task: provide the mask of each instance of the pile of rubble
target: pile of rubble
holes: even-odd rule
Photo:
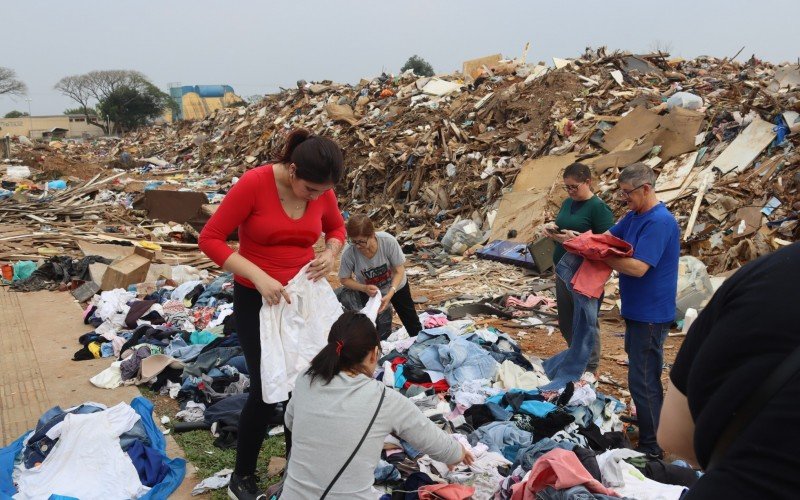
[[[465,62],[461,72],[422,79],[409,72],[396,76],[385,75],[353,85],[299,81],[297,89],[284,90],[250,106],[218,110],[204,121],[150,127],[120,138],[59,146],[61,154],[128,172],[110,187],[118,193],[157,189],[190,189],[207,193],[214,202],[243,171],[273,159],[289,129],[303,127],[336,139],[346,152],[347,179],[337,190],[344,211],[366,211],[383,227],[418,249],[434,246],[454,221],[471,218],[489,239],[531,241],[535,225],[549,219],[565,195],[561,188],[560,170],[572,161],[582,161],[595,168],[600,195],[621,215],[623,208],[614,199],[618,169],[636,161],[645,161],[661,173],[656,188],[685,231],[685,251],[702,259],[713,273],[721,273],[797,238],[798,185],[800,66],[778,66],[752,58],[743,63],[727,58],[670,59],[666,54],[607,53],[601,47],[574,59],[553,59],[553,66],[526,63],[525,56],[507,61],[496,55]],[[13,200],[0,201],[0,217],[4,210]]]

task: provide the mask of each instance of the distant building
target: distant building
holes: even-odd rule
[[[101,127],[88,123],[84,115],[73,114],[68,115],[24,116],[16,118],[0,118],[0,137],[7,135],[16,136],[23,135],[32,139],[47,138],[59,138],[63,137],[70,138],[85,138],[101,136],[104,134]]]
[[[168,122],[180,120],[202,120],[214,111],[243,101],[243,99],[235,94],[233,88],[228,85],[206,85],[184,86],[170,86],[170,95],[178,106],[178,112],[176,116],[172,116],[171,110],[166,112],[164,118]]]

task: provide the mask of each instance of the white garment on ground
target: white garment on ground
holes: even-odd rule
[[[628,497],[643,500],[678,500],[686,489],[682,486],[664,484],[647,478],[634,466],[624,461],[625,459],[642,456],[642,454],[628,449],[614,449],[597,456],[603,484],[614,489],[622,497]]]
[[[112,407],[104,410],[106,417],[112,428],[119,430],[119,434],[123,434],[131,429],[140,419],[139,414],[134,411],[128,411],[131,407],[125,403],[120,403]],[[59,423],[48,430],[46,434],[50,439],[55,440],[61,437],[64,420]],[[88,402],[83,404],[87,404],[105,408],[105,405]],[[78,407],[74,407],[65,411],[67,412]]]
[[[588,385],[576,385],[574,388],[574,392],[568,403],[568,406],[588,406],[595,401],[597,397],[594,389]],[[564,389],[561,389],[558,394],[563,394]]]
[[[191,280],[193,281],[188,281],[181,284],[173,290],[170,296],[171,300],[183,301],[187,294],[199,285],[202,284],[202,280]]]
[[[122,361],[115,361],[107,368],[91,378],[90,377],[90,382],[98,388],[114,389],[122,385],[121,369],[120,368]]]
[[[394,387],[395,381],[394,372],[392,368],[392,361],[385,361],[383,365],[384,374],[382,380],[387,387]]]
[[[291,304],[282,299],[278,305],[268,305],[264,300],[259,314],[260,324],[262,397],[265,403],[274,403],[286,401],[294,387],[297,375],[307,368],[311,360],[326,345],[331,326],[344,311],[328,281],[323,278],[315,282],[308,278],[306,272],[309,265],[305,265],[284,289],[291,299]]]
[[[202,403],[197,403],[193,401],[188,401],[185,409],[176,413],[175,417],[186,422],[199,422],[204,420],[204,416],[206,405]]]
[[[495,332],[491,330],[483,328],[484,329],[479,329],[473,332],[481,338],[486,342],[492,344],[499,340],[499,335]]]
[[[455,387],[451,388],[451,392],[455,401],[458,405],[463,406],[465,410],[475,404],[483,404],[487,398],[503,391],[499,389],[492,388],[488,379],[478,379],[476,380],[468,380]]]
[[[122,403],[105,411],[88,414],[68,414],[59,428],[60,438],[40,467],[24,470],[20,476],[18,486],[19,492],[14,498],[18,500],[30,500],[48,498],[53,494],[75,497],[84,500],[108,500],[138,498],[150,489],[143,485],[131,460],[122,450],[119,443],[119,436],[131,428],[139,416],[128,404]]]
[[[213,328],[217,326],[222,325],[225,319],[229,316],[233,314],[233,303],[225,303],[218,306],[216,310],[217,317],[207,324],[207,328]]]
[[[190,281],[202,281],[207,279],[209,275],[208,270],[199,270],[191,266],[185,265],[176,265],[171,268],[171,279],[179,285]]]
[[[401,353],[407,351],[409,347],[415,343],[417,337],[409,337],[404,328],[401,328],[388,337],[390,339],[399,332],[405,334],[405,336],[394,341],[389,340],[381,341],[381,350],[384,355],[389,354],[392,350],[396,350]]]
[[[491,452],[486,444],[478,442],[475,446],[471,446],[466,437],[460,434],[453,434],[453,438],[460,442],[467,450],[471,451],[475,459],[473,463],[467,468],[473,472],[481,474],[487,474],[496,473],[498,467],[513,464],[501,454],[496,452]],[[466,469],[468,466],[456,466],[456,470]]]
[[[135,294],[120,288],[103,292],[92,299],[97,307],[94,315],[106,321],[118,329],[125,327],[125,318],[129,310],[127,303],[136,298]]]
[[[500,366],[495,377],[496,382],[494,384],[494,388],[510,390],[514,388],[526,390],[535,389],[550,382],[543,371],[537,370],[534,364],[534,371],[527,371],[518,365],[509,360],[505,360]]]
[[[215,489],[219,489],[228,486],[233,469],[222,469],[212,476],[205,479],[196,485],[193,489],[191,493],[192,496],[196,496]]]

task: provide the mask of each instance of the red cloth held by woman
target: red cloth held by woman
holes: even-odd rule
[[[592,298],[598,298],[603,294],[605,284],[613,270],[601,260],[607,257],[632,257],[633,249],[631,245],[623,240],[609,234],[596,234],[588,231],[562,244],[568,252],[582,256],[584,260],[571,282],[575,291]]]

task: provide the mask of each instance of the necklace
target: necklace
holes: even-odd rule
[[[301,203],[295,206],[291,207],[295,209],[299,209],[304,205]],[[287,204],[286,200],[282,197],[280,197],[280,201],[284,204]]]

